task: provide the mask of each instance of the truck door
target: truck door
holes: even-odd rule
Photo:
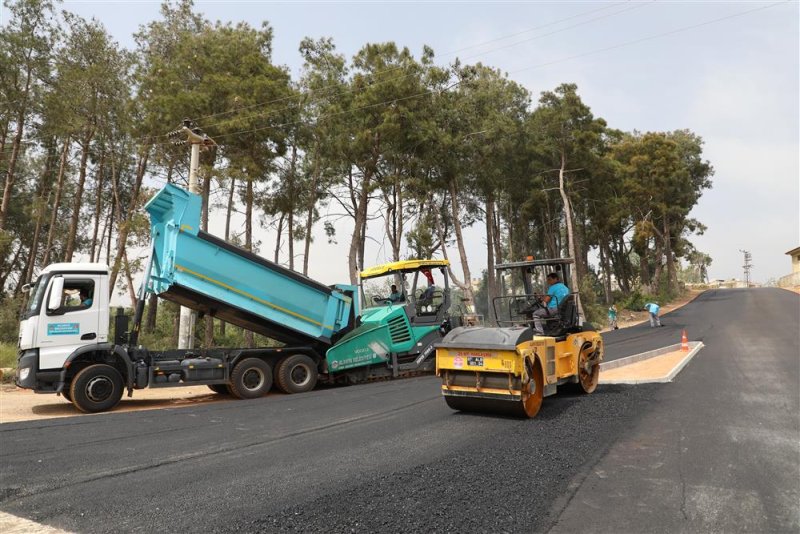
[[[52,277],[45,300],[42,305],[38,330],[39,364],[40,369],[52,369],[62,367],[67,357],[76,349],[85,345],[95,344],[100,333],[99,322],[100,315],[99,310],[102,299],[100,295],[100,276],[91,274],[65,274]],[[63,288],[61,289],[57,307],[51,309],[51,294],[58,289],[57,278],[63,278]]]

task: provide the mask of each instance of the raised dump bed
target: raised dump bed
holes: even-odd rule
[[[319,349],[327,348],[345,333],[353,328],[358,310],[356,286],[340,285],[329,287],[233,245],[199,229],[201,210],[201,197],[169,184],[144,206],[151,218],[151,235],[153,246],[153,258],[150,287],[158,296],[288,344],[313,346]]]

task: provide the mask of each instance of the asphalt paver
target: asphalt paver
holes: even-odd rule
[[[670,330],[690,329],[707,347],[683,370],[674,384],[634,386],[602,386],[590,396],[562,395],[546,398],[539,416],[531,421],[452,412],[441,399],[438,379],[427,377],[321,390],[294,396],[277,395],[262,399],[141,412],[117,413],[0,425],[0,510],[45,524],[77,532],[212,531],[216,532],[529,531],[605,529],[626,524],[622,531],[638,530],[635,515],[610,506],[587,515],[585,506],[620,505],[615,499],[622,490],[603,486],[605,469],[612,469],[617,484],[637,482],[636,465],[652,468],[648,457],[633,455],[626,466],[614,464],[634,440],[652,439],[652,449],[676,450],[677,435],[691,448],[713,443],[715,452],[675,457],[661,473],[664,487],[690,475],[684,512],[696,521],[686,523],[683,515],[653,513],[672,532],[682,526],[713,524],[711,488],[720,488],[763,513],[746,525],[797,529],[797,509],[787,508],[786,499],[797,494],[798,483],[780,474],[798,467],[791,438],[797,438],[798,321],[800,297],[787,300],[776,289],[709,292],[664,319],[666,327],[652,330],[639,327],[606,335],[607,353],[622,356],[674,343]],[[764,335],[780,326],[785,334],[773,334],[766,376],[772,382],[759,384],[756,366],[745,333],[762,327]],[[765,419],[756,413],[770,405],[774,419],[795,412],[783,430],[771,428],[770,439],[753,441]],[[727,451],[722,458],[750,457],[738,463],[733,478],[702,469],[705,460],[718,469],[712,456]],[[645,484],[641,502],[657,511],[681,502],[658,503],[659,492]],[[690,406],[704,405],[688,422],[681,420]],[[668,444],[659,428],[665,420],[673,434]],[[696,491],[707,475],[709,492]],[[763,316],[758,311],[763,305],[773,310]],[[717,369],[727,357],[728,365],[721,374]],[[740,337],[724,331],[742,329]],[[745,388],[736,381],[751,380]]]

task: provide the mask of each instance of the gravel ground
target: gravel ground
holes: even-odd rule
[[[351,486],[256,520],[236,521],[214,532],[512,532],[545,530],[552,521],[551,513],[554,503],[567,492],[571,481],[593,465],[626,428],[647,412],[659,385],[636,386],[604,386],[591,396],[560,396],[548,398],[536,419],[530,421],[507,419],[504,432],[431,463],[377,477],[363,484]],[[464,424],[478,425],[498,418],[468,414],[458,414]]]

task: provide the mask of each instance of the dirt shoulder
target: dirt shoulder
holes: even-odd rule
[[[0,389],[0,424],[4,423],[55,418],[70,417],[83,414],[63,397],[52,394],[37,394],[30,390],[21,389],[12,384],[1,384]],[[205,385],[175,388],[135,390],[131,399],[125,396],[113,412],[118,412],[181,407],[203,403],[220,402],[232,399],[230,397],[213,393]]]

